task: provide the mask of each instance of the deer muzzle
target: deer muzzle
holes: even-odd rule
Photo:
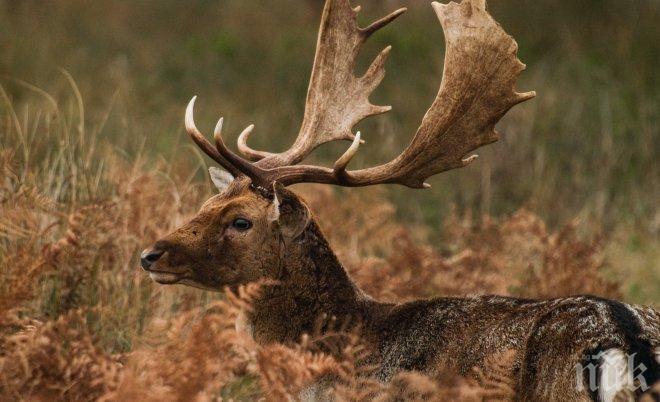
[[[165,254],[164,250],[155,248],[151,249],[147,249],[142,252],[140,261],[143,269],[149,273],[150,278],[156,282],[163,284],[173,284],[181,280],[183,275],[179,273],[159,270],[154,268],[154,264]]]
[[[148,271],[153,264],[165,253],[161,250],[149,249],[145,249],[141,254],[141,260],[140,260],[142,268]]]

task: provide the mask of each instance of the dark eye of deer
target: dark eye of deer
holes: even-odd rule
[[[245,219],[241,218],[238,218],[233,221],[232,226],[236,229],[242,231],[248,230],[252,227],[252,223],[249,221]]]

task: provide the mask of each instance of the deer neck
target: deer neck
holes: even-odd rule
[[[344,323],[363,323],[371,314],[367,313],[379,303],[373,301],[356,286],[330,247],[317,224],[312,220],[304,232],[292,242],[283,246],[277,274],[278,285],[266,287],[264,294],[253,304],[253,311],[239,319],[239,326],[246,329],[259,343],[299,341],[303,333],[313,333],[323,318],[339,324]]]

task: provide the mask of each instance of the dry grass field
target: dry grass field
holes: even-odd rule
[[[293,346],[260,346],[234,328],[234,318],[266,284],[254,284],[232,294],[156,285],[139,268],[139,251],[193,215],[213,190],[205,173],[208,162],[188,141],[183,130],[183,109],[193,93],[204,99],[198,121],[212,121],[220,110],[227,119],[227,133],[236,133],[249,122],[255,122],[254,146],[279,151],[290,145],[300,120],[322,1],[137,1],[0,1],[0,400],[61,401],[190,400],[289,400],[314,378],[335,375],[345,384],[334,391],[341,400],[505,400],[511,396],[505,354],[492,362],[492,369],[465,379],[451,374],[432,378],[411,371],[384,385],[360,375],[369,370],[358,333],[311,334]],[[529,66],[518,87],[537,90],[538,98],[513,111],[502,123],[503,140],[480,153],[481,159],[469,167],[433,178],[431,191],[418,191],[401,188],[335,189],[309,185],[295,187],[305,196],[340,258],[363,289],[376,298],[399,301],[425,297],[490,293],[539,298],[589,293],[649,305],[660,305],[660,147],[660,44],[660,3],[647,0],[550,1],[492,0],[492,13],[520,43],[520,57]],[[384,43],[394,45],[387,77],[375,96],[380,104],[393,104],[394,112],[360,125],[367,140],[356,166],[388,159],[405,145],[439,85],[442,60],[443,36],[425,0],[364,1],[366,19],[402,5],[410,7],[409,14],[377,36],[364,57],[365,64]],[[342,150],[341,145],[324,147],[316,161],[328,164]]]

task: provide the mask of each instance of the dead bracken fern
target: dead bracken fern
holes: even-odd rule
[[[250,338],[235,332],[235,321],[242,308],[248,305],[260,292],[260,284],[254,284],[240,289],[238,295],[234,295],[228,290],[229,297],[225,300],[213,302],[207,306],[194,309],[175,317],[168,324],[157,323],[157,329],[166,333],[166,338],[162,345],[132,353],[126,364],[126,368],[121,374],[117,390],[104,396],[104,400],[145,400],[162,401],[209,400],[238,376],[249,373],[249,365],[254,365],[255,361],[254,343]]]
[[[116,357],[106,353],[96,345],[88,328],[84,311],[76,310],[61,316],[54,321],[26,325],[20,330],[7,337],[2,344],[4,353],[0,360],[0,370],[2,374],[2,390],[4,398],[16,400],[42,400],[93,401],[99,398],[115,387],[121,366]]]

